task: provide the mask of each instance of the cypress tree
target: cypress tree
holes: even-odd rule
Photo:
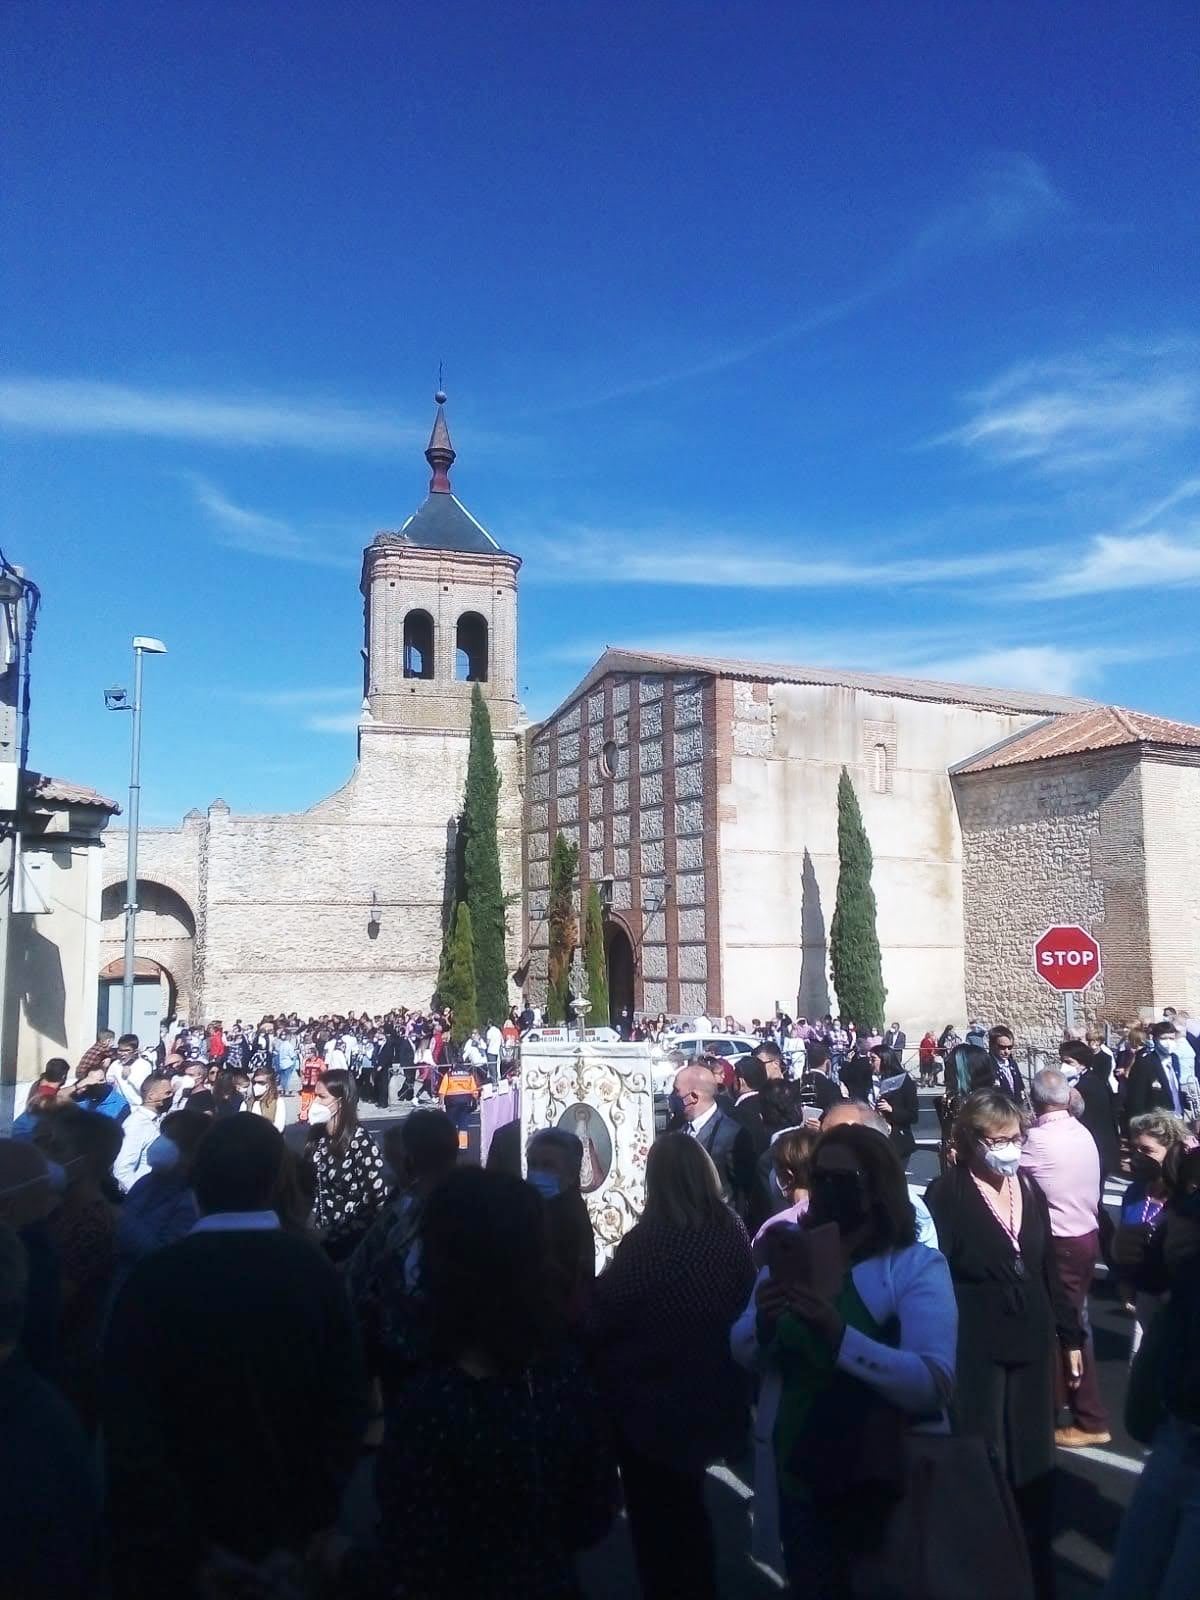
[[[476,984],[473,953],[472,920],[469,906],[463,901],[455,910],[447,951],[442,1001],[453,1010],[451,1041],[460,1046],[477,1026]]]
[[[597,885],[591,884],[588,891],[585,937],[585,960],[588,982],[588,996],[590,1003],[588,1018],[589,1024],[594,1027],[609,1026],[610,1012],[601,899]]]
[[[578,938],[578,924],[574,906],[573,889],[579,854],[578,847],[569,843],[562,834],[557,833],[551,855],[548,915],[549,930],[548,987],[545,1015],[548,1024],[567,1023],[571,960]]]
[[[830,932],[830,962],[841,1018],[853,1021],[859,1029],[877,1032],[883,1029],[886,998],[876,923],[876,902],[871,883],[873,856],[855,791],[847,770],[843,766],[838,785],[838,838],[839,872],[835,906]]]
[[[463,821],[465,833],[465,899],[471,913],[476,997],[479,1019],[485,1023],[501,1023],[508,1011],[508,988],[505,946],[505,911],[498,846],[497,819],[500,779],[496,763],[490,716],[478,682],[472,687],[470,738]]]

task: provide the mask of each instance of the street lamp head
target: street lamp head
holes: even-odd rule
[[[129,709],[127,691],[120,687],[113,687],[104,691],[104,703],[106,708],[112,711]]]
[[[167,647],[162,641],[152,637],[144,636],[135,636],[132,641],[134,650],[146,653],[167,654]]]

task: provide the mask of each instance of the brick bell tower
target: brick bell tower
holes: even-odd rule
[[[439,390],[431,438],[425,454],[432,471],[428,497],[397,531],[380,532],[364,552],[361,589],[364,597],[365,639],[364,721],[360,729],[360,749],[373,730],[468,733],[472,687],[477,681],[488,704],[495,734],[514,729],[520,714],[516,691],[517,580],[521,559],[505,551],[455,496],[448,476],[456,457],[445,416],[446,395]]]
[[[303,935],[310,961],[321,965],[321,995],[369,995],[373,1011],[399,1003],[427,1005],[435,987],[442,936],[453,901],[457,829],[464,802],[473,685],[478,684],[489,708],[499,775],[498,840],[505,893],[520,895],[525,720],[517,699],[517,579],[521,559],[505,550],[453,494],[449,474],[455,458],[440,392],[426,458],[433,473],[427,498],[398,530],[379,532],[364,551],[361,586],[364,603],[364,700],[358,727],[358,763],[347,785],[306,814],[313,842],[303,867],[314,914]],[[520,956],[520,916],[512,912],[507,943],[510,973]]]

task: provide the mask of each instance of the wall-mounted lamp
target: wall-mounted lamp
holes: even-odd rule
[[[381,927],[381,910],[376,890],[372,889],[367,926],[368,937],[373,940],[377,938]]]

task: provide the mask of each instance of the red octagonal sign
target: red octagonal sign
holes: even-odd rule
[[[1101,949],[1094,937],[1078,925],[1057,925],[1049,928],[1037,941],[1034,947],[1034,965],[1039,977],[1058,991],[1083,991],[1101,974]]]

